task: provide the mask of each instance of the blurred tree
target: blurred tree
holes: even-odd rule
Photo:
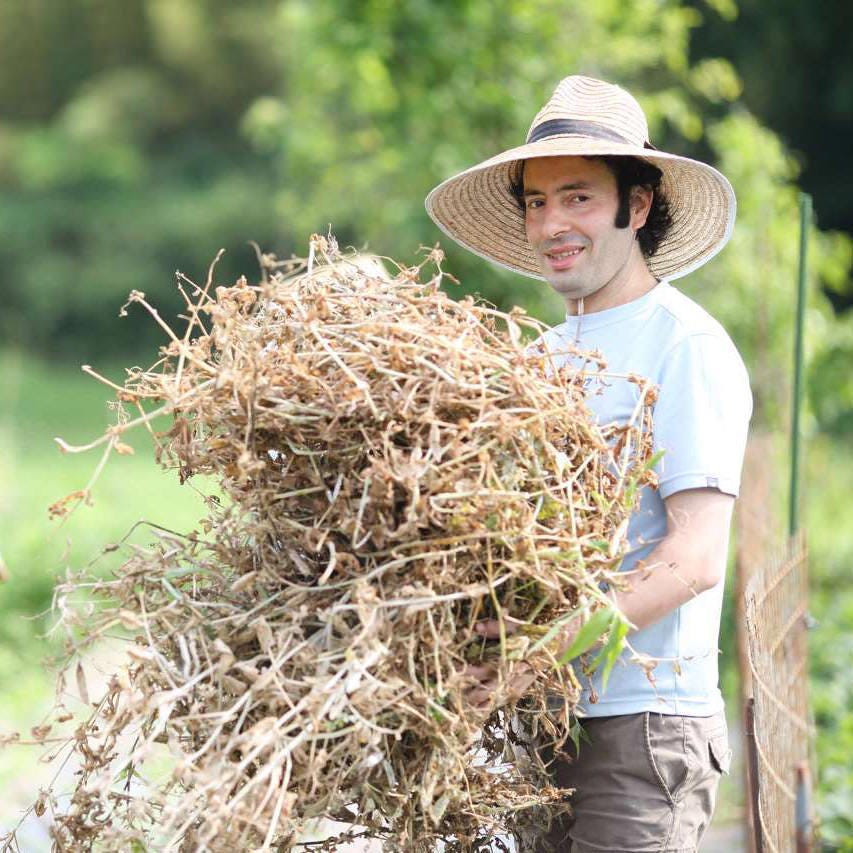
[[[0,55],[4,58],[0,73],[0,115],[8,120],[47,121],[69,100],[84,81],[105,70],[150,61],[149,42],[144,0],[124,0],[120,3],[101,0],[5,0],[0,6]]]
[[[13,0],[0,6],[0,46],[5,60],[0,69],[0,267],[4,304],[0,330],[5,342],[83,361],[143,345],[150,351],[161,335],[140,317],[119,323],[115,316],[130,288],[148,292],[171,315],[181,304],[167,271],[177,268],[200,278],[221,245],[229,249],[220,269],[226,279],[256,267],[250,238],[272,244],[288,233],[276,226],[270,196],[274,174],[271,158],[254,153],[240,131],[240,119],[255,96],[277,88],[281,70],[269,48],[268,24],[278,7],[278,0],[249,0],[238,7],[223,0],[132,0],[119,4],[98,0],[58,0],[50,3]]]
[[[853,53],[849,48],[849,0],[816,0],[807,4],[796,0],[777,0],[771,4],[761,0],[738,0],[737,9],[730,3],[707,15],[695,33],[691,43],[691,55],[697,58],[722,56],[732,61],[745,81],[743,99],[750,109],[783,138],[797,154],[802,166],[801,185],[813,195],[822,227],[844,230],[853,236],[853,170],[850,159],[850,141],[853,136]],[[846,276],[827,290],[838,309],[853,307],[853,279]],[[691,5],[701,8],[704,0],[692,0]]]
[[[514,0],[392,3],[375,0],[343,0],[334,4],[292,0],[282,4],[280,26],[285,86],[279,98],[259,98],[246,114],[244,128],[260,152],[277,151],[282,172],[276,210],[300,234],[325,229],[330,222],[342,243],[368,243],[374,251],[405,257],[426,239],[441,239],[464,291],[476,291],[504,308],[516,302],[551,320],[558,320],[563,307],[546,285],[499,270],[452,244],[430,224],[419,202],[441,179],[523,140],[533,115],[562,74],[579,70],[621,83],[638,94],[650,120],[652,138],[659,147],[713,157],[733,181],[741,204],[734,241],[719,258],[681,284],[725,322],[751,364],[757,393],[757,421],[773,427],[786,423],[797,240],[797,164],[776,136],[741,108],[732,108],[743,86],[731,64],[718,58],[688,63],[689,34],[702,21],[699,12],[676,0],[605,2],[573,8],[570,19],[556,0]],[[850,241],[815,233],[811,267],[823,282],[843,280],[850,265]],[[827,300],[815,296],[813,310],[830,333],[810,354],[818,359],[833,339],[846,339],[847,332],[836,331]],[[829,414],[826,399],[839,400],[835,388],[816,382],[816,411]],[[731,15],[731,5],[715,0],[714,8]]]
[[[0,11],[0,46],[16,59],[0,66],[0,273],[5,300],[0,329],[7,342],[81,360],[149,344],[160,335],[143,317],[117,323],[115,313],[132,287],[149,293],[169,315],[181,307],[166,270],[178,268],[200,278],[220,245],[230,249],[218,271],[224,281],[256,268],[249,238],[275,250],[304,252],[308,234],[332,227],[340,240],[408,261],[422,245],[442,238],[425,214],[421,200],[438,181],[523,139],[533,114],[562,75],[578,71],[615,80],[640,96],[657,146],[719,160],[736,185],[742,211],[733,242],[720,257],[683,284],[726,322],[746,354],[757,381],[760,419],[778,425],[785,413],[785,387],[796,232],[796,165],[779,139],[736,105],[742,82],[729,61],[712,57],[689,62],[690,37],[705,16],[735,15],[731,0],[710,0],[694,9],[683,0],[608,0],[566,8],[564,0],[249,0],[236,6],[226,0],[130,0],[121,6],[101,0],[9,1]],[[841,369],[853,336],[817,298],[813,307],[825,333],[812,349],[814,410],[824,423],[842,430],[851,420],[852,391]],[[504,308],[518,302],[546,320],[559,320],[562,306],[545,285],[497,269],[442,239],[463,292],[475,291]],[[850,264],[850,241],[822,236],[814,244],[813,267],[824,286],[843,286]]]
[[[793,351],[793,319],[796,309],[796,274],[799,254],[798,165],[776,136],[745,110],[735,110],[709,128],[708,139],[718,165],[734,185],[738,201],[737,224],[730,243],[718,258],[685,279],[683,288],[707,307],[722,322],[738,344],[750,368],[756,404],[756,423],[782,430],[788,424]],[[849,340],[853,325],[846,319],[838,319],[817,282],[831,285],[849,275],[853,246],[845,234],[821,232],[813,226],[810,236],[809,265],[811,277],[808,310],[807,362],[811,365],[809,383],[811,407],[826,428],[843,428],[844,409],[853,394],[853,381],[830,375],[819,366]]]
[[[369,243],[373,251],[406,256],[426,240],[439,238],[420,205],[427,191],[445,177],[523,139],[533,114],[562,74],[578,70],[620,82],[639,92],[657,140],[698,140],[703,132],[702,110],[710,101],[731,100],[740,92],[738,76],[727,62],[709,61],[690,68],[687,59],[689,35],[699,15],[676,0],[615,2],[575,5],[568,14],[564,3],[556,0],[511,0],[447,2],[358,0],[319,3],[291,0],[282,4],[279,28],[285,83],[279,98],[260,98],[247,113],[244,126],[260,151],[277,150],[282,168],[276,209],[300,234],[332,226],[343,243]],[[552,320],[559,316],[559,304],[545,287],[488,266],[443,241],[466,290],[476,290],[499,305],[520,302]]]

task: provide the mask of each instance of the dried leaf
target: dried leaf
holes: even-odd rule
[[[79,695],[82,702],[87,705],[90,704],[90,700],[85,675],[84,670],[81,662],[78,661],[75,673],[77,686]]]

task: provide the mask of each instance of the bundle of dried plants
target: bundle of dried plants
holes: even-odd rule
[[[422,264],[388,274],[378,265],[339,255],[329,239],[314,237],[308,262],[282,262],[263,254],[261,282],[214,288],[179,279],[188,306],[183,333],[174,332],[139,292],[129,298],[149,311],[171,339],[153,368],[129,370],[124,386],[113,385],[124,412],[117,425],[86,449],[102,444],[105,454],[128,452],[123,434],[165,413],[174,416],[169,432],[153,432],[159,463],[176,470],[182,482],[202,473],[220,485],[198,530],[187,536],[161,532],[151,547],[134,547],[124,565],[108,579],[68,578],[55,596],[74,656],[103,637],[127,636],[126,661],[68,745],[81,769],[69,803],[46,791],[37,808],[52,810],[55,850],[289,850],[298,846],[327,849],[360,835],[381,838],[386,850],[484,850],[566,808],[529,742],[565,739],[580,687],[570,667],[561,665],[560,629],[569,619],[587,623],[574,647],[599,667],[613,664],[626,630],[602,589],[615,583],[637,487],[651,481],[649,415],[654,391],[637,378],[639,402],[631,424],[598,428],[585,405],[584,377],[604,367],[591,355],[583,368],[556,368],[543,350],[529,343],[545,329],[518,309],[507,315],[469,298],[456,302],[441,291],[441,253],[434,249]],[[487,713],[467,703],[465,666],[488,659],[501,680]],[[316,818],[334,818],[356,827],[326,841],[307,841],[305,833]],[[522,628],[487,643],[472,628],[479,619],[520,620]],[[525,696],[514,695],[512,673],[523,662],[538,674]]]

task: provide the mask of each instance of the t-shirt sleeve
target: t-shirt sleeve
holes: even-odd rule
[[[654,407],[653,422],[655,449],[664,452],[656,467],[659,477],[659,491],[663,498],[687,489],[714,488],[734,496],[738,494],[749,421],[752,413],[752,399],[747,372],[740,356],[731,341],[723,335],[700,333],[684,337],[667,354],[662,365],[658,399]]]

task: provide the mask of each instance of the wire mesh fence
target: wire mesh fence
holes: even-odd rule
[[[808,711],[808,567],[806,538],[802,532],[790,538],[784,548],[755,568],[745,587],[744,600],[748,658],[752,693],[747,715],[751,769],[750,778],[756,846],[758,852],[784,853],[810,849],[810,821],[809,808],[810,756],[813,731]]]

